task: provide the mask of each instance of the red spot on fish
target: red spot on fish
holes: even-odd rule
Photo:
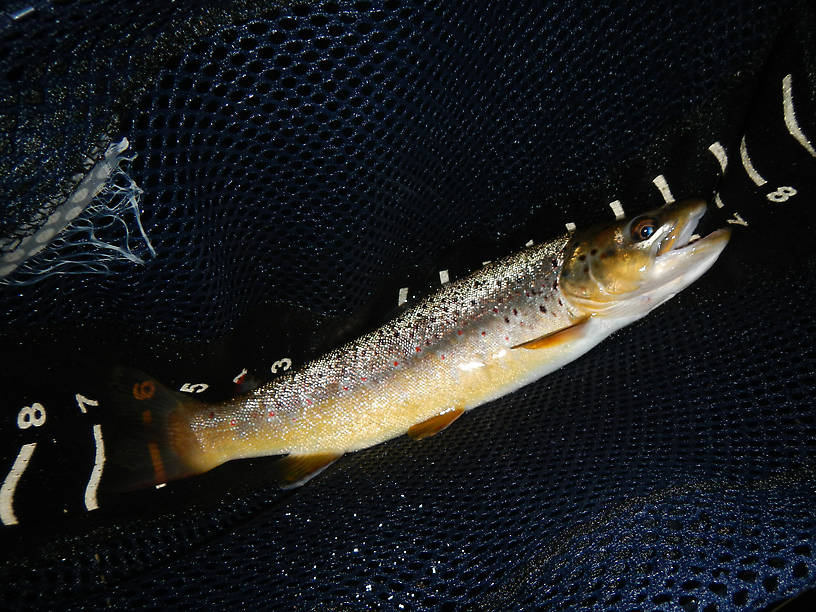
[[[394,361],[393,364],[395,367],[399,365],[399,362],[398,361]]]
[[[485,330],[484,332],[483,330],[481,333],[482,336],[485,336],[486,334]]]
[[[441,359],[443,360],[445,359],[445,355],[441,355]]]
[[[462,330],[458,330],[458,335],[462,335],[463,333],[463,331]]]
[[[509,341],[509,336],[505,336],[505,340],[508,341]]]
[[[514,308],[513,311],[513,315],[516,316],[518,315],[518,313],[517,309]]]
[[[366,381],[367,379],[367,377],[361,377],[362,382],[363,381]]]
[[[420,347],[416,347],[416,352],[421,352],[421,348]]]
[[[236,421],[237,420],[233,419],[230,422],[231,427],[236,425]]]
[[[242,374],[236,381],[235,379],[235,383],[239,385],[244,383],[246,376],[246,374]]]
[[[498,313],[498,311],[499,313],[498,308],[493,308],[493,312],[496,313]]]
[[[275,415],[274,411],[269,411],[268,414],[269,417],[274,417]]]
[[[307,404],[310,405],[312,404],[312,401],[311,400],[307,398],[306,401]]]
[[[214,418],[214,412],[210,412],[209,414],[209,418]]]

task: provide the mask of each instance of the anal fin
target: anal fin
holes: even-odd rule
[[[458,407],[430,418],[409,428],[407,435],[415,440],[420,440],[435,435],[446,428],[464,413],[464,408]]]
[[[317,454],[289,455],[280,459],[274,464],[275,478],[279,486],[285,490],[299,487],[319,474],[342,456],[342,453],[315,453]]]
[[[551,348],[559,345],[579,338],[584,333],[586,324],[592,318],[588,316],[579,320],[570,326],[511,347],[514,349],[521,348],[532,350]]]

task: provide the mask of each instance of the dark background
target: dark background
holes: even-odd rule
[[[783,108],[783,79],[790,74],[795,115],[802,132],[816,144],[816,18],[808,2],[638,3],[610,6],[512,1],[482,2],[166,3],[17,2],[0,15],[0,236],[27,236],[75,187],[86,154],[126,137],[136,158],[123,167],[143,191],[141,220],[157,254],[143,265],[115,264],[108,275],[54,275],[27,286],[0,286],[1,478],[5,478],[23,444],[38,443],[13,497],[17,525],[1,527],[2,600],[12,607],[238,606],[291,608],[483,609],[603,607],[717,609],[770,607],[816,584],[814,485],[814,214],[816,159],[788,131]],[[270,366],[286,356],[296,365],[392,316],[401,286],[415,299],[435,288],[441,268],[456,278],[496,257],[577,226],[613,219],[611,200],[633,214],[665,202],[652,180],[662,174],[676,199],[703,196],[712,202],[706,229],[732,222],[735,237],[713,270],[686,292],[561,371],[477,410],[437,437],[418,444],[403,438],[347,457],[303,488],[283,494],[266,477],[274,458],[230,463],[201,477],[136,494],[116,495],[101,484],[98,509],[88,512],[82,499],[94,459],[93,425],[116,417],[104,404],[81,414],[74,394],[101,399],[110,364],[135,365],[173,386],[206,382],[202,399],[219,399],[237,392],[233,379],[244,367],[257,383],[271,378]],[[37,401],[47,410],[44,426],[18,429],[17,415]],[[740,160],[742,138],[754,167],[767,182],[757,186]],[[708,147],[716,141],[728,155],[725,173]]]

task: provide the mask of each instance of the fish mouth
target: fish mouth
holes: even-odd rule
[[[730,227],[718,229],[703,237],[697,236],[694,232],[707,209],[707,205],[704,201],[696,200],[682,203],[666,209],[666,215],[674,221],[670,231],[659,243],[649,281],[644,288],[648,292],[653,293],[655,299],[661,303],[692,283],[705,273],[714,263],[728,243],[731,235]]]
[[[727,228],[720,228],[703,237],[694,233],[700,221],[707,211],[707,205],[704,201],[696,200],[677,205],[673,212],[677,219],[669,233],[659,242],[656,254],[656,261],[671,255],[670,259],[674,259],[679,255],[695,259],[699,256],[715,251],[718,256],[730,238],[731,230]]]

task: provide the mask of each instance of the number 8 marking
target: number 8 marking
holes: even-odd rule
[[[769,201],[780,203],[785,202],[798,193],[794,187],[790,186],[781,186],[774,191],[767,194],[766,197]]]
[[[40,427],[46,422],[46,411],[42,404],[39,403],[35,403],[30,406],[26,406],[20,410],[17,416],[17,426],[21,429],[27,429],[31,427]]]

